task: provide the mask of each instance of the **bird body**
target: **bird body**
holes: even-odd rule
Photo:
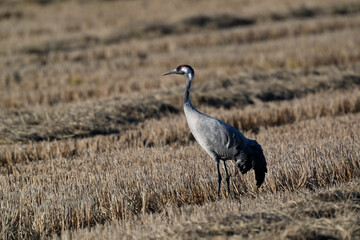
[[[233,127],[219,120],[199,112],[195,109],[189,104],[185,104],[184,109],[185,115],[191,132],[196,140],[199,144],[212,158],[224,160],[235,159],[235,157],[238,153],[239,149],[243,148],[246,144],[246,138],[238,131]]]
[[[175,69],[162,75],[177,74],[185,75],[186,83],[183,101],[184,112],[191,132],[196,140],[203,149],[210,155],[217,165],[218,177],[218,197],[220,193],[221,180],[222,179],[219,167],[220,160],[224,161],[224,168],[226,175],[227,188],[229,195],[230,193],[229,181],[230,177],[228,173],[225,161],[230,160],[234,160],[242,173],[243,174],[251,169],[255,169],[255,175],[258,187],[260,187],[264,180],[267,171],[265,158],[260,145],[254,140],[246,138],[240,131],[228,124],[222,121],[202,113],[195,109],[191,103],[190,96],[190,92],[192,81],[194,77],[194,70],[188,65],[180,65]]]

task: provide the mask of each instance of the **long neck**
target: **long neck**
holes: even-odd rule
[[[184,89],[183,103],[184,105],[188,103],[189,104],[191,105],[190,94],[190,92],[192,81],[194,77],[194,75],[192,74],[186,74],[185,76],[186,80],[185,91]]]

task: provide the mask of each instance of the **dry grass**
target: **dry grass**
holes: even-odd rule
[[[310,71],[298,70],[280,70],[267,73],[261,72],[254,74],[236,76],[228,78],[210,80],[206,83],[194,84],[194,89],[191,101],[197,106],[204,107],[204,106],[232,108],[232,111],[237,111],[238,107],[246,106],[260,101],[265,102],[276,100],[290,100],[294,98],[304,97],[310,93],[330,90],[329,96],[319,95],[318,99],[309,100],[322,103],[308,105],[312,109],[300,110],[295,108],[289,109],[285,106],[282,110],[270,109],[262,111],[257,107],[248,114],[243,114],[222,118],[230,122],[240,129],[248,130],[263,126],[287,123],[299,119],[301,114],[303,118],[311,118],[328,114],[335,115],[359,111],[359,96],[358,87],[360,83],[359,64],[354,64],[346,67],[321,67]],[[183,91],[182,87],[174,87],[167,90],[150,91],[142,95],[135,94],[127,99],[124,97],[70,105],[63,105],[49,109],[37,107],[30,107],[26,109],[15,109],[1,111],[0,124],[0,143],[6,143],[50,140],[70,138],[80,138],[98,135],[105,135],[117,133],[124,135],[123,131],[135,127],[140,123],[149,119],[158,119],[173,113],[181,113],[181,95]],[[335,94],[339,96],[331,101],[331,108],[323,99]],[[135,139],[129,141],[142,141],[146,139]],[[214,112],[210,108],[207,113]],[[181,131],[188,132],[183,127]],[[154,131],[154,135],[159,133]]]
[[[103,59],[96,57],[97,53],[83,53],[87,55],[95,55],[94,59],[88,59],[80,53],[79,59],[74,62],[66,58],[66,64],[58,63],[49,63],[41,67],[41,63],[27,64],[25,68],[17,69],[8,68],[1,75],[3,88],[0,107],[5,108],[17,108],[38,105],[52,106],[65,103],[79,102],[90,99],[98,99],[118,96],[131,97],[136,93],[140,95],[152,88],[155,93],[158,88],[165,90],[175,83],[161,77],[159,74],[185,60],[187,55],[192,56],[188,61],[197,68],[199,75],[196,82],[201,84],[207,81],[215,81],[225,74],[236,75],[244,69],[267,71],[278,68],[311,69],[317,66],[332,65],[341,65],[357,63],[360,58],[360,52],[356,46],[360,45],[360,39],[357,30],[345,30],[308,37],[301,37],[290,42],[285,38],[272,41],[248,45],[229,44],[225,46],[217,46],[209,49],[203,48],[194,49],[188,48],[170,52],[154,53],[149,53],[142,59],[143,53],[134,53],[127,57],[119,55],[114,58],[107,58]],[[288,50],[287,54],[279,54],[284,47]],[[153,49],[153,46],[144,46],[144,52],[148,48]],[[301,49],[309,49],[306,55]],[[178,81],[175,85],[182,85],[182,81]],[[141,71],[137,70],[139,66],[143,67]],[[334,43],[340,47],[333,48]],[[129,68],[134,70],[128,72]],[[72,52],[68,54],[78,54]],[[133,49],[138,46],[131,47]]]
[[[4,39],[4,45],[19,42],[21,47],[28,45],[27,49],[34,54],[9,46],[5,49],[13,49],[14,53],[10,54],[4,53],[5,58],[0,60],[0,66],[4,69],[0,74],[0,107],[5,108],[19,108],[30,105],[56,105],[118,96],[131,97],[135,92],[143,94],[151,89],[167,89],[175,83],[160,77],[160,73],[185,61],[195,66],[199,75],[197,84],[210,80],[214,81],[223,76],[231,76],[247,71],[253,72],[258,70],[267,71],[278,68],[300,69],[326,65],[345,65],[359,61],[359,17],[349,11],[342,15],[329,15],[300,19],[288,19],[278,22],[259,20],[259,23],[244,27],[228,28],[218,30],[203,28],[201,32],[179,34],[173,33],[161,38],[150,38],[145,35],[145,39],[123,40],[109,44],[106,37],[102,38],[83,33],[83,37],[69,38],[69,33],[64,32],[62,37],[55,38],[51,33],[46,34],[49,43],[37,40],[34,35],[28,38]],[[10,35],[5,21],[2,29],[4,35]],[[357,9],[349,3],[344,3],[344,8]],[[334,4],[329,8],[336,9],[341,5]],[[73,49],[62,49],[73,44]],[[100,38],[92,44],[92,38]],[[182,85],[182,81],[177,81],[176,85]],[[118,29],[114,25],[112,33]],[[32,20],[39,26],[37,19]],[[284,48],[288,54],[282,54]],[[289,14],[294,10],[288,9]],[[307,49],[306,53],[300,49]],[[304,8],[300,5],[298,9]]]
[[[43,126],[28,128],[28,133],[21,132],[27,135],[18,135],[13,131],[13,136],[18,138],[18,140],[31,139],[33,132],[37,133],[36,137],[43,136],[42,139],[50,138],[54,136],[68,140],[49,142],[45,141],[39,142],[21,143],[10,145],[0,146],[0,163],[4,166],[25,162],[43,160],[49,160],[55,157],[62,157],[67,158],[83,154],[88,151],[95,153],[102,153],[110,150],[114,147],[159,147],[167,145],[173,145],[178,146],[191,144],[194,140],[188,129],[186,121],[183,115],[172,114],[166,117],[150,119],[138,124],[134,123],[131,127],[127,122],[120,122],[117,127],[109,128],[109,121],[102,124],[98,118],[88,120],[88,124],[84,124],[85,118],[80,123],[90,129],[94,129],[98,132],[92,132],[88,129],[77,130],[76,126],[77,120],[70,126],[58,120],[55,124],[47,120],[46,125],[54,124],[48,129]],[[257,133],[260,129],[303,121],[309,119],[316,119],[320,117],[332,117],[360,112],[360,96],[359,89],[349,91],[340,91],[321,93],[290,101],[264,103],[255,106],[251,105],[241,110],[235,108],[227,109],[201,108],[202,111],[212,115],[242,130]],[[111,135],[76,139],[76,133],[79,138],[94,134]],[[111,120],[111,115],[106,115],[106,109],[102,109],[101,114],[93,114],[97,116],[102,115]],[[23,115],[24,122],[29,122],[31,118],[27,118]],[[13,128],[20,132],[21,127],[17,126]],[[64,132],[56,132],[57,126]],[[105,129],[100,133],[100,125]],[[158,114],[167,114],[164,110]],[[71,122],[68,117],[64,122]],[[107,113],[114,114],[114,110]]]
[[[99,225],[92,229],[86,229],[73,232],[66,231],[59,239],[114,239],[118,238],[127,239],[197,239],[201,238],[214,239],[270,239],[359,239],[360,232],[359,225],[359,179],[334,187],[327,188],[316,192],[312,191],[301,191],[290,194],[263,194],[256,197],[244,197],[239,201],[222,200],[217,202],[205,204],[201,206],[192,205],[179,209],[172,207],[167,208],[164,213],[145,216],[127,222],[117,221],[103,225]]]
[[[142,213],[161,212],[168,207],[177,207],[192,204],[201,204],[208,203],[216,199],[215,165],[197,145],[179,147],[137,148],[125,148],[114,146],[111,151],[100,153],[89,152],[74,158],[56,158],[39,162],[17,165],[19,171],[7,176],[1,176],[3,201],[2,231],[7,237],[16,236],[30,237],[31,235],[46,236],[63,230],[94,226],[94,224],[119,219],[125,220]],[[350,180],[360,174],[360,139],[356,133],[360,131],[358,122],[360,115],[347,114],[341,117],[327,117],[316,120],[310,120],[260,131],[256,138],[262,144],[268,160],[269,169],[265,183],[259,194],[275,194],[279,192],[290,195],[299,188],[315,189]],[[254,195],[254,177],[252,173],[242,176],[233,171],[233,188],[235,199]]]
[[[0,239],[195,239],[204,238],[225,239],[359,239],[360,119],[360,6],[357,1],[313,0],[199,1],[168,2],[163,0],[111,1],[6,1],[0,2]],[[161,73],[183,63],[192,64],[196,72],[191,101],[199,110],[233,125],[261,144],[268,162],[268,172],[264,185],[256,192],[253,172],[241,176],[231,162],[232,199],[223,190],[220,200],[216,195],[216,173],[214,163],[195,142],[188,129],[182,110],[181,102],[184,80],[180,77],[162,78]]]

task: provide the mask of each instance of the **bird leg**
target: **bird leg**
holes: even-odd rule
[[[220,190],[222,178],[221,176],[219,164],[220,162],[218,159],[216,162],[218,174],[218,189],[217,194],[219,198],[220,195]]]
[[[229,176],[226,164],[225,160],[224,163],[224,168],[226,176],[226,180],[227,186],[228,195],[231,197],[230,190],[230,185],[229,180],[230,182],[230,176]]]

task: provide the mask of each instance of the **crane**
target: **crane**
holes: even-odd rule
[[[218,184],[217,195],[220,196],[220,190],[222,178],[220,171],[220,161],[223,161],[227,186],[227,191],[230,196],[230,176],[227,169],[226,162],[228,160],[232,160],[236,162],[236,165],[240,170],[243,175],[251,169],[255,170],[256,186],[259,188],[264,181],[267,172],[266,161],[261,146],[254,140],[246,138],[240,131],[228,124],[222,121],[202,113],[195,108],[193,106],[190,99],[190,90],[195,73],[192,67],[188,65],[180,65],[176,68],[162,75],[179,74],[185,76],[186,81],[183,99],[183,107],[187,122],[191,132],[196,140],[200,145],[211,157],[215,161],[218,175]]]

